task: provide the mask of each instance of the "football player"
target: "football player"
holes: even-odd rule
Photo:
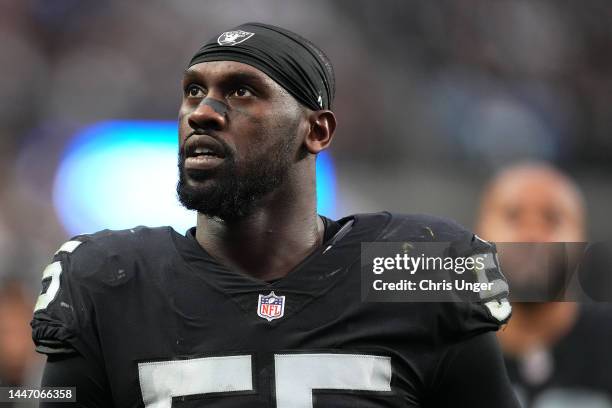
[[[195,53],[184,74],[182,103],[179,115],[179,173],[178,194],[183,205],[198,212],[197,225],[182,236],[170,228],[138,228],[79,236],[62,245],[45,271],[42,290],[32,322],[34,341],[38,351],[49,355],[42,386],[76,386],[77,401],[85,407],[423,407],[516,407],[494,332],[511,316],[506,292],[480,302],[377,303],[361,301],[360,256],[362,242],[434,241],[459,243],[468,252],[493,251],[493,247],[450,220],[426,216],[408,216],[386,213],[354,215],[335,221],[316,214],[315,159],[330,144],[336,128],[336,117],[331,110],[334,93],[334,76],[331,63],[320,49],[291,31],[268,25],[250,22],[216,36]],[[498,269],[489,272],[501,279]]]
[[[545,408],[560,407],[591,407],[612,408],[612,384],[609,379],[609,369],[612,365],[609,349],[612,338],[612,309],[609,304],[580,304],[568,301],[553,302],[541,297],[536,301],[515,303],[513,320],[499,336],[510,376],[523,407]],[[483,195],[477,230],[484,238],[504,242],[575,242],[577,246],[586,236],[586,213],[584,199],[577,185],[564,174],[547,164],[523,163],[506,168],[490,182]],[[570,281],[564,274],[564,265],[552,262],[550,257],[544,261],[555,266],[543,285],[541,278],[547,268],[533,256],[530,260],[523,259],[514,265],[508,257],[501,257],[507,272],[516,288],[522,288],[522,275],[528,270],[528,281],[534,287],[553,287],[553,294],[564,288],[555,281]],[[602,276],[595,276],[598,285],[606,284]]]

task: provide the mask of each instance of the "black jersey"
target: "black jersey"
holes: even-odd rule
[[[32,320],[33,338],[38,351],[51,355],[77,351],[106,375],[109,393],[116,407],[348,407],[422,407],[434,399],[445,376],[445,367],[455,358],[452,351],[455,346],[480,334],[498,329],[509,317],[509,311],[501,316],[483,303],[378,303],[361,301],[360,278],[360,242],[433,240],[482,245],[470,232],[448,220],[426,216],[409,216],[380,213],[343,218],[339,232],[282,279],[269,283],[235,272],[215,260],[198,244],[191,230],[184,237],[170,228],[139,228],[123,231],[105,231],[75,238],[62,246],[44,274],[43,289]]]
[[[514,385],[523,407],[542,408],[560,408],[583,407],[612,408],[612,383],[610,373],[612,365],[612,356],[609,351],[612,343],[612,306],[608,304],[580,304],[576,321],[570,331],[553,346],[535,350],[519,358],[507,357],[506,361],[510,378]]]

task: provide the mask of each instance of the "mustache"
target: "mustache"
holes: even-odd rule
[[[189,132],[179,147],[179,164],[183,163],[186,159],[186,151],[185,146],[190,138],[196,135],[205,135],[215,140],[220,146],[222,151],[221,152],[225,157],[227,159],[233,160],[234,156],[234,152],[232,149],[216,132],[203,129],[194,129],[193,131]]]

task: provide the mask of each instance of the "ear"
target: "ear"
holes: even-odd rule
[[[309,153],[317,154],[329,146],[333,137],[336,127],[336,119],[334,113],[329,110],[318,110],[310,113],[309,117],[310,129],[304,140],[304,144]]]

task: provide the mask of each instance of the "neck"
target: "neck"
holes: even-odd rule
[[[548,302],[539,304],[523,304],[519,303],[513,305],[513,316],[506,328],[498,333],[499,340],[505,352],[511,355],[522,355],[536,348],[547,348],[551,347],[571,330],[575,323],[579,307],[573,302]]]
[[[261,199],[254,211],[247,216],[236,220],[228,221],[198,213],[196,232],[196,238],[200,245],[219,261],[235,270],[262,280],[271,280],[284,277],[321,244],[324,226],[316,212],[316,192],[314,178],[301,183],[290,177],[284,185]]]

